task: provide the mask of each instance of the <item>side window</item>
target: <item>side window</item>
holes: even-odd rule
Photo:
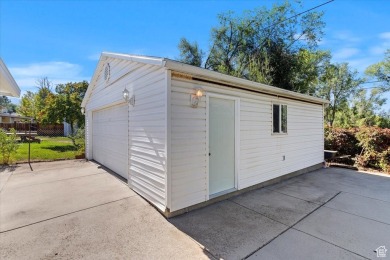
[[[287,105],[273,104],[273,133],[287,133]]]
[[[282,105],[281,108],[281,132],[283,133],[287,133],[287,105]]]
[[[273,133],[279,133],[280,131],[279,132],[280,126],[280,119],[279,121],[280,116],[279,114],[280,110],[280,106],[281,105],[273,104]]]

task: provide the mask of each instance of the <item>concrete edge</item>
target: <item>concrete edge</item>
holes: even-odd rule
[[[0,174],[6,175],[5,179],[1,182],[0,183],[0,191],[1,193],[3,189],[6,185],[13,174],[16,168],[16,166],[14,165],[0,165]]]
[[[317,170],[323,167],[323,163],[320,163],[313,165],[303,169],[286,174],[264,182],[257,184],[251,186],[243,189],[234,191],[220,196],[188,207],[171,212],[167,208],[163,213],[160,209],[161,214],[168,218],[174,217],[194,210],[199,209],[218,202],[222,201],[241,194],[254,190],[262,188],[266,186],[272,185],[294,177],[310,172]],[[154,208],[158,209],[157,207]]]

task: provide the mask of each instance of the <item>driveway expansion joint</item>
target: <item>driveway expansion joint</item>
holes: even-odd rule
[[[82,178],[91,176],[101,174],[103,173],[95,173],[91,174],[82,176],[68,178],[56,180],[44,182],[38,183],[27,185],[25,185],[13,187],[13,189],[17,189],[22,188],[34,186],[44,184],[48,184],[58,182],[65,181],[69,180]]]
[[[368,220],[377,222],[383,224],[390,226],[390,224],[370,218],[356,214],[349,212],[338,209],[324,205],[324,207],[329,209],[345,213],[351,215],[366,219]]]
[[[277,220],[270,218],[272,217],[267,216],[262,213],[259,212],[255,210],[245,206],[235,201],[233,201],[230,199],[228,199],[228,201],[236,204],[241,207],[245,208],[246,209],[254,212],[271,220],[283,225],[287,227],[291,227],[290,226]]]
[[[266,246],[279,237],[286,232],[291,229],[296,229],[293,227],[309,216],[326,204],[332,200],[342,192],[340,191],[337,193],[325,202],[318,206],[300,219],[292,225],[287,227],[287,229],[283,231],[279,234],[261,246],[256,250],[245,257],[242,259],[247,259],[260,250]]]
[[[332,245],[341,249],[349,252],[365,259],[371,259],[364,256],[352,251],[338,245],[323,239],[315,236],[306,232],[303,231],[295,228],[293,227],[290,228],[292,229],[299,232],[303,233],[307,235],[315,238],[320,240],[324,242]]]
[[[274,192],[287,196],[307,202],[313,204],[319,205],[323,205],[323,204],[328,202],[328,201],[321,203],[313,201],[307,200],[285,193],[275,190],[265,187],[264,188],[272,192]],[[298,181],[297,181],[293,183],[298,183]]]
[[[45,219],[28,224],[24,225],[14,228],[2,231],[0,231],[0,234],[6,233],[12,231],[20,229],[37,224],[38,224],[55,219],[70,215],[80,212],[95,208],[113,203],[131,198],[137,196],[136,194],[131,196],[130,196],[108,202],[93,206],[78,210],[70,212],[56,216]]]

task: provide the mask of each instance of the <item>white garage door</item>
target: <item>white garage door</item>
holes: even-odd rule
[[[126,104],[111,107],[93,112],[93,126],[92,131],[93,139],[93,143],[92,147],[93,151],[93,159],[120,175],[128,180],[127,172],[128,156],[128,108]]]

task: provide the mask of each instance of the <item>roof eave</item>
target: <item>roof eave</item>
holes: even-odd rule
[[[330,102],[324,99],[311,96],[287,90],[267,85],[228,75],[217,72],[194,66],[186,64],[172,60],[166,59],[166,67],[171,70],[205,78],[208,79],[212,79],[216,80],[220,82],[227,83],[233,85],[237,85],[241,87],[246,88],[249,90],[261,91],[271,93],[283,97],[288,97],[300,100],[307,101],[320,104],[327,104]]]
[[[89,85],[93,85],[97,79],[98,74],[103,65],[103,60],[108,57],[142,63],[166,68],[175,71],[185,73],[202,78],[232,85],[236,85],[249,90],[269,93],[277,96],[295,99],[320,104],[329,104],[328,100],[307,95],[263,84],[232,76],[194,66],[165,58],[152,57],[113,53],[107,52],[103,52],[101,55],[93,76]],[[85,96],[80,107],[85,107],[91,94],[92,88],[88,88]]]
[[[107,52],[103,52],[102,55],[103,56],[114,58],[120,58],[118,59],[128,60],[134,62],[136,62],[164,67],[165,65],[165,59],[163,58],[152,57],[146,56],[142,56],[126,54],[113,53]]]

